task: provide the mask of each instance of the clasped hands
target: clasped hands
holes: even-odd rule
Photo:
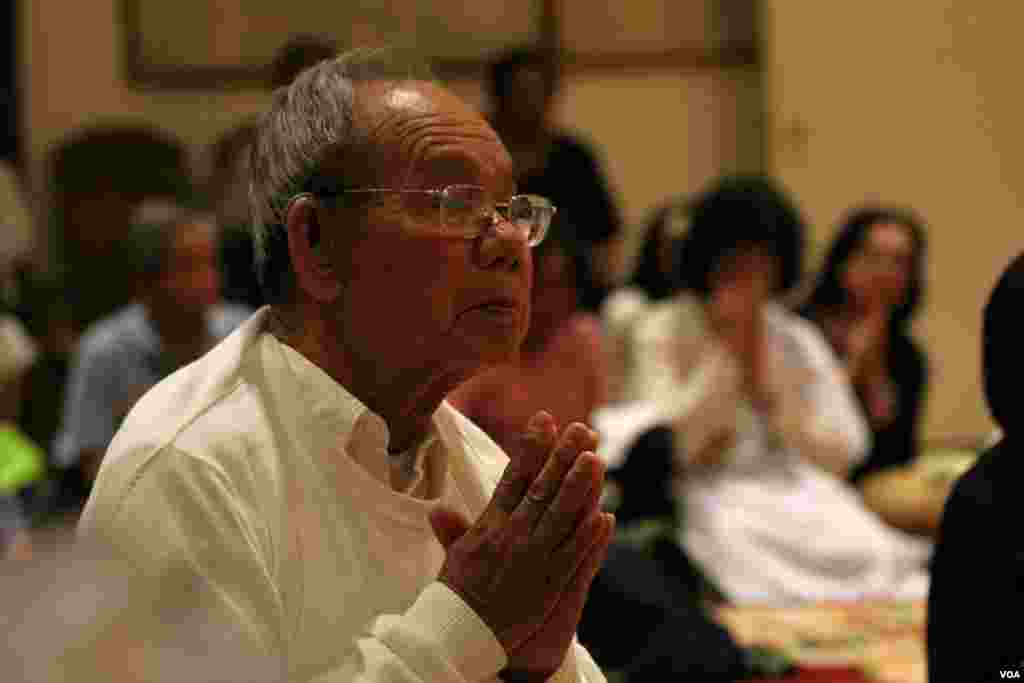
[[[560,432],[553,418],[542,410],[529,420],[518,453],[510,453],[510,461],[487,507],[474,524],[447,508],[437,508],[430,517],[435,533],[447,552],[438,579],[461,597],[490,628],[509,656],[503,676],[510,680],[546,681],[561,666],[575,633],[590,586],[604,558],[614,530],[614,517],[599,508],[605,465],[596,454],[597,435],[581,423],[573,423]]]

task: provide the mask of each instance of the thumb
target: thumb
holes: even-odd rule
[[[447,549],[467,532],[471,525],[463,515],[451,509],[439,506],[430,511],[429,518],[434,532],[442,546]]]

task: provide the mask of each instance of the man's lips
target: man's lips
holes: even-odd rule
[[[521,309],[521,305],[516,300],[509,298],[495,298],[477,304],[466,310],[471,311],[477,311],[489,313],[505,315],[518,314]]]

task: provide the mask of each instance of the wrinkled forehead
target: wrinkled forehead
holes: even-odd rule
[[[460,98],[438,84],[417,81],[405,83],[365,84],[360,94],[370,140],[378,158],[373,164],[380,181],[394,187],[434,187],[448,184],[467,183],[511,191],[514,183],[511,158],[495,132],[479,113]]]

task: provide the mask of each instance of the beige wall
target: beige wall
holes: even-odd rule
[[[652,205],[668,195],[695,189],[721,168],[757,168],[760,164],[760,97],[758,72],[740,70],[724,73],[711,71],[691,72],[670,69],[572,77],[567,80],[557,116],[566,125],[585,134],[601,151],[630,226],[635,225]],[[197,150],[234,122],[263,107],[267,96],[259,91],[226,92],[140,91],[128,88],[122,78],[122,45],[116,0],[69,2],[65,0],[32,0],[23,14],[24,58],[29,153],[37,189],[46,148],[76,126],[113,118],[140,118],[172,131]],[[453,84],[471,100],[481,100],[478,83]]]
[[[696,190],[722,170],[758,170],[761,166],[760,143],[761,105],[758,73],[752,70],[681,72],[674,69],[645,72],[626,72],[619,75],[582,75],[570,81],[562,98],[559,119],[568,127],[578,129],[600,145],[610,176],[616,186],[627,221],[635,227],[649,209],[668,196]]]
[[[1019,189],[1024,186],[1024,137],[1020,134],[1024,108],[1013,49],[1019,42],[1019,27],[1024,24],[1024,4],[965,0],[920,0],[898,3],[870,0],[853,3],[825,3],[770,0],[766,3],[768,164],[799,195],[814,223],[816,241],[826,241],[839,214],[852,203],[873,199],[908,204],[919,210],[930,224],[929,292],[927,305],[918,323],[919,336],[931,353],[932,378],[925,433],[931,437],[984,432],[991,427],[980,388],[979,341],[981,307],[997,275],[1024,244],[1021,228],[1024,215]]]
[[[228,93],[168,91],[139,92],[128,88],[122,78],[122,38],[118,21],[119,0],[89,0],[85,2],[67,2],[63,0],[34,0],[26,4],[22,20],[24,81],[27,85],[25,120],[28,124],[29,158],[37,165],[49,145],[77,126],[108,119],[141,119],[173,131],[189,144],[198,145],[208,142],[219,132],[247,114],[257,111],[265,102],[265,94],[256,91]]]

